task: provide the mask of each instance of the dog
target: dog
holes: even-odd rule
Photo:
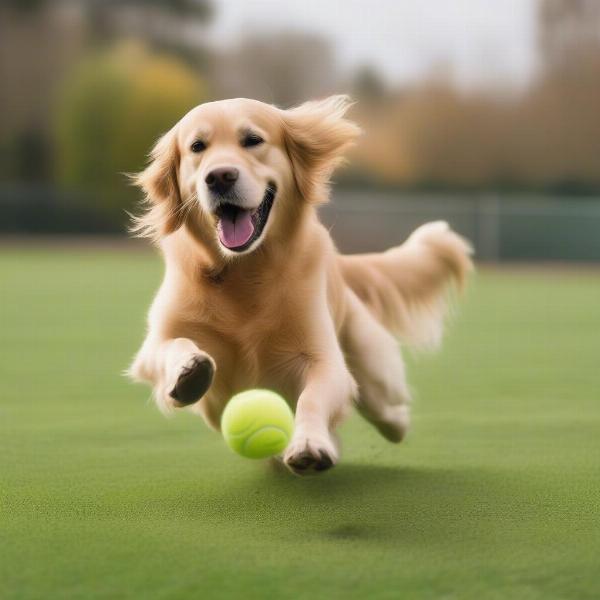
[[[443,222],[428,223],[415,230],[405,243],[381,253],[350,255],[339,254],[327,230],[318,220],[317,207],[328,200],[330,178],[361,130],[344,116],[351,103],[347,96],[334,96],[286,110],[251,99],[234,99],[205,103],[191,110],[154,145],[148,167],[133,178],[144,193],[145,212],[134,218],[133,233],[150,239],[161,248],[166,267],[164,279],[149,312],[147,337],[128,371],[133,380],[150,382],[160,409],[193,406],[213,429],[219,429],[220,417],[228,399],[241,390],[258,387],[276,390],[295,408],[295,432],[281,459],[292,472],[301,475],[324,471],[339,462],[339,446],[334,430],[353,406],[390,442],[399,442],[406,436],[410,419],[410,395],[399,343],[436,348],[440,342],[450,292],[462,287],[472,266],[470,245]]]

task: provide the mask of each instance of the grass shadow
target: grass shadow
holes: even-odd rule
[[[233,524],[240,530],[261,528],[279,538],[312,538],[339,542],[412,543],[434,543],[457,536],[486,540],[491,534],[488,525],[503,517],[522,518],[530,508],[519,497],[518,491],[525,483],[506,473],[474,468],[462,469],[399,467],[377,465],[345,464],[324,476],[303,479],[280,473],[255,471],[240,480],[227,480],[212,496],[198,495],[188,488],[178,503],[177,511],[181,517],[206,520],[217,523],[224,519],[229,528]]]

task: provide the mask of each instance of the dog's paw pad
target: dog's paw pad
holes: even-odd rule
[[[335,454],[332,450],[313,444],[307,439],[304,444],[294,444],[288,448],[284,458],[284,462],[289,469],[294,473],[300,475],[312,474],[330,469],[336,462]]]
[[[199,400],[206,392],[209,388],[212,382],[215,370],[214,364],[211,359],[203,355],[194,355],[182,369],[175,385],[169,394],[179,405],[183,406],[191,404]]]

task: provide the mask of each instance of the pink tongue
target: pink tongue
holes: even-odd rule
[[[254,232],[254,227],[251,216],[250,211],[244,210],[240,210],[237,214],[234,220],[224,215],[219,221],[218,228],[219,238],[224,245],[229,248],[235,248],[244,245],[251,237]]]

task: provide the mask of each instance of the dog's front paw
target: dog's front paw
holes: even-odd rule
[[[283,460],[286,466],[294,473],[298,475],[304,475],[313,474],[327,470],[335,465],[338,460],[338,451],[334,442],[329,435],[314,436],[308,435],[295,435],[285,452]]]
[[[213,360],[206,354],[194,354],[183,366],[180,371],[176,382],[169,393],[169,395],[175,402],[178,406],[185,406],[196,402],[204,395],[211,385],[215,371],[215,365]]]

